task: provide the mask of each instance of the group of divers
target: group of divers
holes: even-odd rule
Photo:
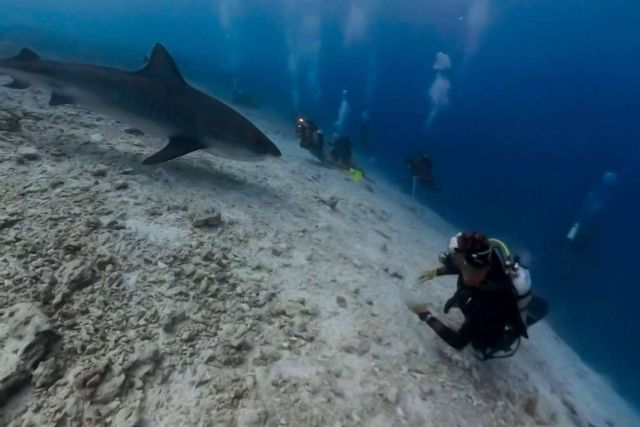
[[[142,161],[148,165],[163,163],[198,150],[207,150],[219,157],[244,161],[280,156],[281,152],[269,137],[235,109],[191,86],[182,76],[175,62],[165,47],[157,42],[143,69],[131,72],[89,64],[69,63],[44,59],[31,49],[25,48],[12,58],[0,58],[0,73],[9,75],[13,81],[4,86],[18,90],[27,89],[31,83],[51,89],[50,106],[81,105],[127,123],[141,125],[141,130],[167,139],[167,146]],[[514,355],[522,338],[528,338],[528,329],[548,313],[548,302],[532,293],[529,271],[502,241],[474,232],[463,232],[451,237],[447,251],[441,254],[439,266],[425,270],[420,277],[422,284],[442,275],[457,275],[457,290],[444,306],[444,314],[454,309],[461,311],[465,322],[457,330],[442,323],[425,305],[409,304],[409,308],[451,347],[459,350],[471,345],[480,360]],[[356,182],[366,177],[363,170],[354,163],[350,138],[337,133],[327,142],[320,128],[304,117],[296,119],[296,133],[301,146],[326,165],[348,171]],[[596,218],[607,200],[617,177],[611,173],[603,175],[603,184],[589,195],[579,218],[571,227],[566,237],[567,241],[577,241],[594,226]],[[423,153],[417,153],[404,161],[415,181],[433,189],[430,158]],[[235,100],[247,102],[250,98],[244,93],[238,93]],[[366,139],[368,127],[361,128],[361,139]]]
[[[327,165],[348,171],[352,178],[357,181],[365,177],[364,170],[353,161],[352,145],[351,138],[336,132],[330,140],[326,140],[324,133],[315,123],[301,114],[296,121],[296,135],[299,139],[301,147],[307,150],[321,162]],[[422,152],[418,152],[403,160],[413,179],[414,183],[419,182],[426,188],[435,189],[432,177],[432,164],[430,158]],[[361,144],[365,147],[367,138],[368,121],[364,121],[361,132]]]
[[[522,265],[519,257],[511,253],[506,244],[498,239],[488,238],[482,233],[465,231],[451,237],[447,250],[439,255],[439,267],[428,268],[420,275],[419,282],[425,284],[438,276],[457,275],[456,292],[446,301],[443,310],[446,315],[453,309],[460,310],[465,320],[457,330],[448,326],[440,320],[423,304],[408,302],[409,308],[452,348],[461,350],[470,344],[476,357],[481,360],[510,357],[518,350],[522,338],[528,338],[528,328],[546,316],[549,303],[531,291],[531,276],[528,268]],[[304,116],[296,118],[296,135],[302,148],[307,150],[323,164],[347,171],[356,180],[364,176],[364,171],[353,162],[351,140],[344,135],[334,134],[330,141],[325,141],[324,133],[315,123]],[[433,188],[431,161],[425,153],[416,153],[404,161],[414,180],[429,188]]]

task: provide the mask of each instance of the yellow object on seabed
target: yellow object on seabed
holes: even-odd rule
[[[363,174],[361,170],[354,168],[350,168],[349,171],[349,173],[352,179],[357,182],[361,181],[363,178]]]

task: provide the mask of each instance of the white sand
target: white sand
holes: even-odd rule
[[[72,107],[48,108],[46,92],[35,89],[23,92],[0,89],[0,110],[12,110],[21,120],[22,132],[0,132],[0,204],[23,219],[3,232],[0,254],[0,310],[22,300],[42,303],[64,341],[59,378],[50,388],[31,390],[0,411],[1,425],[75,425],[80,422],[95,425],[382,426],[527,426],[531,425],[640,426],[640,417],[544,323],[534,326],[515,358],[481,363],[468,351],[452,351],[404,306],[408,296],[425,301],[437,314],[454,289],[454,278],[440,278],[419,289],[415,283],[421,269],[435,264],[454,228],[374,175],[375,183],[350,181],[343,172],[324,168],[298,147],[288,126],[249,112],[283,150],[283,159],[254,164],[229,162],[198,152],[156,168],[141,166],[140,160],[163,142],[124,134],[125,126]],[[46,274],[57,276],[60,266],[73,259],[84,259],[100,276],[94,284],[73,294],[61,309],[54,310],[46,293],[58,294],[65,283],[47,284]],[[210,230],[191,227],[192,217],[207,215],[209,210],[222,212],[224,226]],[[78,373],[100,369],[100,384],[97,389],[75,384]],[[17,160],[25,146],[38,150],[39,160]],[[159,352],[147,357],[141,346],[154,344]],[[332,197],[340,199],[334,211],[326,203]],[[103,224],[94,229],[87,225],[92,218]],[[115,190],[120,181],[127,181],[128,189]],[[439,315],[454,324],[460,317]],[[95,171],[104,166],[107,176]]]

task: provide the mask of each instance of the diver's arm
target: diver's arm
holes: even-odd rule
[[[419,283],[424,283],[435,278],[439,276],[451,274],[456,274],[455,272],[451,272],[447,267],[442,266],[437,268],[430,268],[423,271],[419,278]]]
[[[460,274],[459,269],[455,267],[452,261],[450,254],[440,255],[440,259],[442,266],[435,268],[431,268],[426,270],[421,274],[420,278],[420,282],[425,282],[439,276],[448,275]]]
[[[448,327],[441,322],[428,311],[419,314],[420,319],[426,322],[436,334],[448,344],[456,350],[460,350],[467,346],[470,342],[470,338],[465,334],[463,333],[464,325],[459,332],[457,332]]]
[[[436,271],[436,276],[449,275],[459,274],[458,270],[446,265],[444,265],[434,270]]]

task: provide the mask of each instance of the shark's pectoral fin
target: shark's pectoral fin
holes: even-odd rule
[[[30,87],[30,85],[28,82],[18,79],[13,78],[13,81],[2,86],[13,89],[26,89]]]
[[[52,106],[67,105],[71,105],[75,104],[75,100],[71,97],[54,92],[52,92],[51,95],[49,102],[49,105]]]
[[[197,140],[190,137],[179,135],[171,136],[168,144],[161,150],[147,158],[142,163],[148,165],[164,162],[184,155],[197,150],[205,148],[205,145]]]

